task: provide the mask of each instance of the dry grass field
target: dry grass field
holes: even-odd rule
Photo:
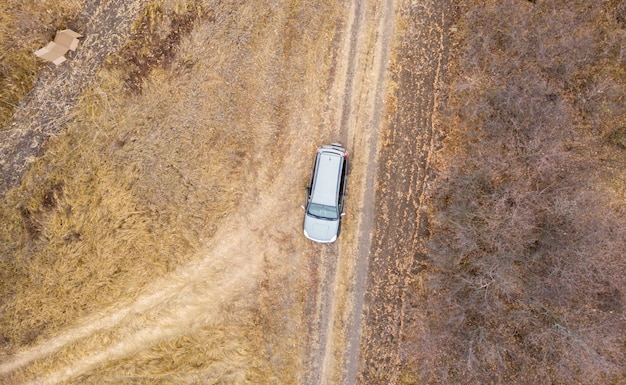
[[[166,1],[147,1],[141,17],[134,23],[130,41],[116,54],[108,58],[91,87],[82,95],[66,131],[50,139],[44,156],[35,162],[19,186],[7,191],[0,207],[0,299],[0,383],[79,383],[297,383],[305,341],[297,337],[302,330],[310,254],[315,249],[299,237],[301,191],[315,144],[333,139],[322,121],[331,73],[333,35],[343,13],[342,5],[325,1]],[[50,25],[45,8],[26,4],[2,15],[8,25],[34,14],[41,25]],[[31,85],[34,67],[22,68],[3,60],[9,73],[23,72]],[[25,55],[51,37],[43,33],[15,55]],[[60,3],[56,7],[76,11],[77,2]],[[14,93],[14,103],[27,89]],[[5,35],[1,44],[14,44]],[[57,11],[71,19],[71,12]]]

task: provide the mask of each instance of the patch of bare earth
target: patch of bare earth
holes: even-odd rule
[[[399,11],[402,22],[402,36],[394,51],[392,70],[396,90],[387,107],[386,127],[382,134],[376,185],[376,202],[374,235],[370,257],[366,291],[360,366],[357,384],[402,384],[400,368],[403,360],[402,342],[405,331],[403,322],[406,318],[407,292],[418,284],[425,261],[424,237],[429,229],[423,209],[424,201],[433,172],[432,159],[440,144],[440,135],[435,118],[441,103],[441,89],[445,76],[448,57],[449,26],[453,11],[449,1],[428,1],[419,3],[405,2]]]

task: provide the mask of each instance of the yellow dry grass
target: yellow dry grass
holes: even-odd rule
[[[53,0],[33,1],[5,0],[2,4],[2,12],[0,12],[0,128],[7,124],[20,100],[33,86],[37,70],[43,66],[43,61],[34,56],[33,52],[42,47],[54,38],[56,30],[68,28],[67,23],[77,17],[84,0]]]
[[[8,191],[0,207],[0,331],[0,379],[15,382],[39,380],[45,383],[296,383],[303,348],[301,319],[306,293],[306,269],[312,248],[298,238],[300,218],[297,208],[308,170],[310,152],[320,139],[328,139],[321,125],[330,66],[332,37],[342,6],[326,1],[264,2],[170,0],[150,2],[134,29],[149,23],[152,39],[140,34],[138,61],[124,52],[110,59],[93,86],[82,97],[67,131],[52,139],[43,158],[35,162],[20,186]],[[130,72],[156,47],[153,43],[181,27],[174,20],[184,20],[193,25],[167,54],[143,69],[139,91],[128,84]]]

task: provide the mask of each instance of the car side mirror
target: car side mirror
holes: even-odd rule
[[[301,208],[304,210],[306,210],[306,207],[303,205],[301,205]]]
[[[342,217],[346,215],[346,213],[341,213],[341,215]]]

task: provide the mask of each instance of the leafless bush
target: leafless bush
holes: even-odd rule
[[[624,151],[606,139],[624,126],[625,112],[623,102],[626,87],[623,69],[623,26],[619,27],[619,8],[612,2],[563,1],[530,3],[510,0],[471,6],[459,22],[462,34],[459,71],[452,84],[446,120],[449,130],[440,175],[433,193],[432,234],[429,244],[433,267],[428,283],[428,295],[411,303],[429,316],[425,321],[431,337],[418,333],[407,340],[415,347],[407,349],[407,359],[422,382],[489,383],[615,383],[626,380],[623,330],[626,326],[623,313],[625,293],[626,215],[619,193],[624,172],[608,165],[626,159]],[[436,355],[423,363],[417,360],[420,343],[430,346]],[[618,188],[603,188],[611,183]]]

